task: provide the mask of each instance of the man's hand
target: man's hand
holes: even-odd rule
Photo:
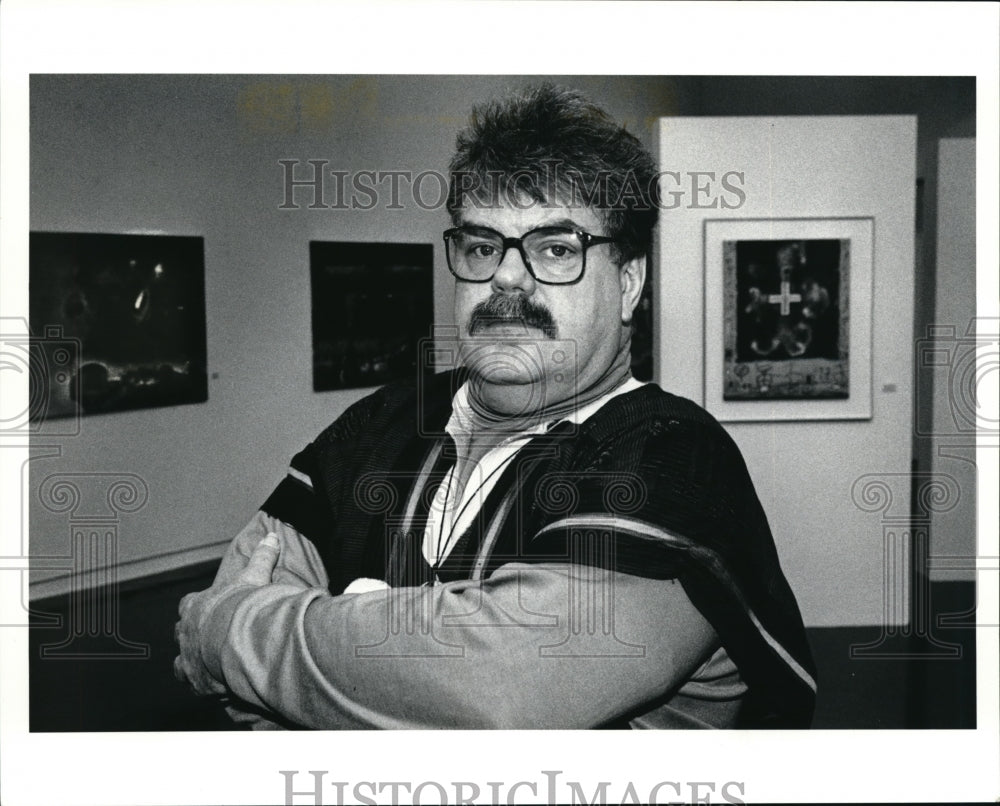
[[[279,541],[275,533],[269,533],[257,546],[245,567],[232,582],[184,596],[179,605],[180,620],[175,627],[175,637],[181,652],[174,662],[175,677],[181,682],[187,682],[197,695],[223,695],[227,693],[226,685],[212,677],[202,662],[200,646],[201,629],[207,615],[224,596],[236,589],[246,587],[258,587],[269,584],[280,553]]]

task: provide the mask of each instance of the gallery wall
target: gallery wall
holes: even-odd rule
[[[34,76],[31,85],[31,230],[200,235],[205,241],[209,400],[202,404],[84,417],[79,435],[58,441],[60,455],[35,458],[26,487],[33,556],[66,557],[71,547],[66,513],[51,513],[37,502],[37,484],[52,473],[131,473],[142,477],[149,489],[148,504],[118,522],[119,580],[215,558],[283,474],[288,458],[364,391],[312,392],[308,244],[311,239],[432,243],[435,248],[435,319],[450,322],[451,284],[439,246],[445,211],[406,204],[403,210],[308,210],[309,191],[295,190],[300,209],[281,209],[285,191],[280,160],[328,160],[328,168],[352,172],[371,170],[443,171],[471,104],[523,81],[506,77],[448,77]],[[936,137],[946,130],[955,136],[973,133],[974,115],[967,82],[913,79],[761,79],[622,77],[561,78],[591,95],[653,148],[655,120],[670,115],[918,113],[918,166],[925,175],[924,154],[936,161]],[[805,595],[807,622],[821,625],[844,593],[819,587]],[[51,567],[33,573],[33,597],[69,590],[69,571]],[[776,535],[795,535],[795,515],[780,507],[771,519]],[[915,279],[934,290],[932,265]],[[795,555],[802,547],[781,548],[795,566],[807,569]]]
[[[737,169],[743,176],[744,203],[736,209],[676,209],[660,227],[661,288],[671,289],[658,295],[666,337],[658,354],[664,385],[703,403],[712,365],[704,355],[722,325],[705,298],[709,276],[722,272],[722,265],[706,265],[705,219],[759,219],[758,240],[773,240],[768,220],[872,218],[875,226],[870,273],[872,313],[859,311],[861,285],[851,287],[850,333],[864,329],[864,344],[851,342],[850,390],[853,397],[833,405],[807,400],[739,402],[741,413],[756,406],[755,422],[730,422],[726,426],[744,454],[772,528],[784,568],[809,626],[906,622],[907,565],[901,553],[909,515],[912,408],[913,219],[915,198],[916,118],[898,116],[668,118],[661,121],[660,162],[681,169],[721,173]],[[884,610],[884,523],[896,521],[891,549],[892,607]],[[855,242],[849,270],[860,273],[868,258]],[[858,391],[871,401],[870,416],[856,417]],[[773,422],[777,406],[794,411],[789,421]],[[786,238],[796,229],[783,224]],[[871,392],[861,383],[870,376]]]
[[[921,340],[916,355],[918,377],[927,376],[933,384],[932,418],[919,432],[929,447],[931,472],[946,477],[961,494],[947,510],[932,512],[927,574],[934,579],[974,579],[972,558],[977,554],[976,529],[976,507],[975,428],[996,430],[986,411],[978,409],[975,396],[970,393],[981,380],[974,369],[977,352],[982,355],[996,335],[995,326],[975,324],[976,300],[975,255],[976,251],[975,158],[975,138],[946,138],[939,141],[938,164],[937,248],[936,259],[937,282],[933,331],[917,333]]]
[[[422,243],[434,245],[434,303],[436,323],[451,323],[452,283],[440,247],[442,231],[449,225],[433,177],[422,184],[424,210],[404,191],[399,210],[384,200],[371,210],[311,209],[311,188],[293,190],[296,209],[285,209],[284,160],[297,160],[295,178],[309,177],[308,160],[327,160],[327,170],[444,171],[472,105],[532,79],[445,77],[34,76],[31,85],[31,230],[36,231],[194,235],[204,237],[209,391],[207,403],[82,417],[80,434],[55,441],[61,456],[39,456],[30,463],[29,495],[31,555],[54,558],[31,576],[33,597],[68,591],[71,573],[59,559],[71,553],[71,513],[50,511],[39,503],[38,488],[50,474],[136,474],[147,484],[149,500],[138,511],[120,514],[117,525],[118,580],[135,577],[218,556],[284,474],[288,459],[366,390],[313,392],[310,323],[309,240]],[[569,78],[651,145],[652,120],[676,112],[683,99],[672,81],[654,78]],[[98,573],[78,580],[84,585],[110,581]],[[325,186],[327,204],[335,204],[335,188]],[[76,516],[102,505],[84,501]]]
[[[714,76],[697,78],[688,95],[695,100],[690,113],[703,116],[811,115],[917,115],[917,203],[914,239],[914,337],[921,340],[941,324],[964,331],[975,310],[974,265],[968,258],[968,241],[961,241],[965,220],[974,214],[974,195],[969,163],[959,164],[975,148],[970,141],[976,134],[976,81],[970,78],[938,77],[795,76]],[[913,468],[920,473],[948,472],[964,491],[975,474],[974,466],[962,460],[951,460],[945,469],[938,451],[954,443],[954,425],[942,431],[941,424],[951,409],[934,377],[941,371],[916,371],[914,394]],[[975,495],[964,495],[949,512],[931,513],[929,554],[946,559],[938,561],[917,560],[918,571],[937,579],[971,579],[971,574],[958,568],[974,547]],[[950,263],[941,263],[938,244],[943,236]],[[952,234],[938,233],[946,225]],[[950,194],[938,185],[949,184]]]

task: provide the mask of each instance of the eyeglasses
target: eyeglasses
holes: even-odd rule
[[[563,227],[546,227],[535,229],[518,238],[508,238],[493,229],[473,226],[464,226],[447,230],[443,233],[449,270],[458,279],[469,282],[487,282],[492,280],[508,249],[516,248],[530,274],[541,284],[563,285],[577,283],[584,275],[587,249],[596,245],[616,242],[615,238],[592,235],[584,231]]]

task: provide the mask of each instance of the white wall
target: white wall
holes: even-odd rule
[[[423,210],[408,202],[405,210],[278,210],[283,198],[281,159],[328,159],[332,170],[444,170],[472,104],[537,77],[393,76],[132,76],[34,76],[31,85],[31,230],[121,233],[150,232],[204,236],[205,246],[209,400],[203,404],[84,417],[80,436],[56,441],[63,455],[33,460],[28,491],[32,556],[66,557],[70,551],[68,514],[51,514],[38,504],[37,485],[52,472],[138,474],[149,487],[149,502],[137,512],[120,516],[119,531],[120,580],[217,556],[282,476],[289,458],[364,391],[312,393],[308,243],[311,239],[433,243],[435,247],[435,317],[440,323],[450,322],[452,283],[438,245],[447,221],[444,209]],[[583,90],[649,143],[654,119],[677,111],[678,89],[669,78],[605,76],[560,79]],[[33,597],[68,590],[66,570],[33,571]]]
[[[952,509],[932,514],[930,537],[930,577],[935,580],[974,579],[971,560],[976,554],[976,470],[974,460],[975,435],[970,429],[978,425],[989,428],[988,415],[976,410],[974,383],[979,380],[972,370],[972,362],[976,353],[976,330],[969,331],[976,312],[975,256],[976,252],[975,138],[948,138],[939,141],[936,276],[934,327],[939,335],[925,345],[925,350],[950,357],[946,364],[926,364],[917,370],[931,374],[933,385],[933,434],[931,471],[950,478],[961,492]]]
[[[707,218],[875,217],[873,321],[873,415],[871,421],[856,421],[729,424],[727,428],[743,451],[774,532],[782,563],[809,626],[875,624],[906,619],[905,600],[886,614],[883,601],[883,515],[861,510],[852,499],[852,484],[866,474],[884,474],[893,496],[889,516],[908,517],[912,422],[913,255],[916,119],[908,116],[830,117],[666,118],[660,124],[660,168],[682,171],[744,171],[746,202],[738,210],[692,209],[687,205],[663,214],[660,229],[660,270],[656,301],[662,311],[658,374],[664,387],[701,403],[703,392],[703,295],[702,222]]]

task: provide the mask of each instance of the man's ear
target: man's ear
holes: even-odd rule
[[[641,295],[645,283],[646,273],[646,256],[640,256],[622,264],[619,270],[622,296],[622,324],[631,324],[633,314]]]

